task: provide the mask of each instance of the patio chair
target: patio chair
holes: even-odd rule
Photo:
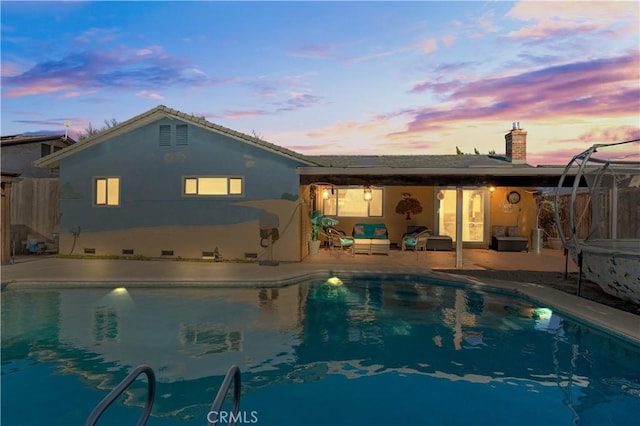
[[[403,235],[401,246],[402,251],[411,250],[417,251],[422,250],[426,251],[428,239],[431,234],[431,232],[428,228],[420,227],[420,229],[411,233],[407,233]]]
[[[330,250],[339,249],[341,253],[345,251],[351,251],[352,256],[356,255],[355,254],[354,247],[354,238],[346,236],[346,233],[337,229],[332,227],[328,227],[325,231],[329,242],[329,246]]]

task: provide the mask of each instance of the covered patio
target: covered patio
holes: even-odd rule
[[[540,188],[555,188],[565,167],[499,166],[495,164],[485,164],[483,156],[477,159],[463,159],[468,162],[465,167],[409,167],[380,165],[339,167],[300,168],[301,194],[308,199],[308,211],[303,216],[303,236],[308,235],[310,211],[323,210],[325,205],[320,195],[348,189],[352,190],[360,188],[363,193],[369,188],[377,188],[383,199],[382,206],[383,213],[380,217],[356,218],[335,216],[340,223],[339,227],[349,235],[355,223],[383,223],[387,226],[392,249],[400,246],[401,239],[408,226],[423,225],[429,227],[434,235],[448,235],[453,241],[453,253],[439,254],[435,257],[449,258],[453,256],[453,262],[449,267],[463,270],[472,260],[463,258],[464,249],[487,249],[490,245],[493,225],[517,227],[522,237],[529,238],[528,251],[538,251],[531,238],[532,230],[537,228],[537,194]],[[421,202],[421,214],[404,217],[395,207],[401,198],[408,195],[413,197]],[[572,173],[565,182],[566,186],[573,185]],[[361,255],[355,257],[360,262],[366,262]],[[387,159],[380,157],[376,161],[384,163]],[[471,230],[475,227],[475,236],[470,238]],[[472,203],[477,212],[470,212]]]

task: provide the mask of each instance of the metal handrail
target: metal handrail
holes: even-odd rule
[[[231,418],[230,426],[234,426],[236,422],[239,407],[241,391],[241,378],[239,366],[232,365],[229,369],[224,379],[212,404],[209,415],[207,416],[208,426],[217,425],[218,421],[218,415],[231,385],[233,379],[234,388],[233,399],[233,414]]]
[[[95,425],[99,418],[104,412],[137,378],[142,373],[146,374],[148,379],[148,386],[147,399],[144,410],[137,423],[138,426],[144,426],[151,412],[154,400],[156,387],[155,373],[151,367],[147,365],[140,365],[135,369],[94,408],[85,422],[85,426]]]

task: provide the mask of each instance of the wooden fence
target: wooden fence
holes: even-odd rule
[[[11,224],[12,252],[15,248],[15,253],[19,254],[28,252],[27,242],[31,239],[55,244],[59,230],[59,206],[58,202],[59,182],[58,178],[30,178],[26,177],[17,179],[13,184],[11,190]]]

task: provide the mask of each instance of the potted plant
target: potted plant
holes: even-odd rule
[[[338,222],[337,220],[327,216],[323,216],[321,211],[317,210],[312,212],[311,221],[311,226],[312,228],[311,239],[309,242],[309,255],[315,255],[318,253],[320,245],[320,233],[321,229],[330,226],[335,226]]]

